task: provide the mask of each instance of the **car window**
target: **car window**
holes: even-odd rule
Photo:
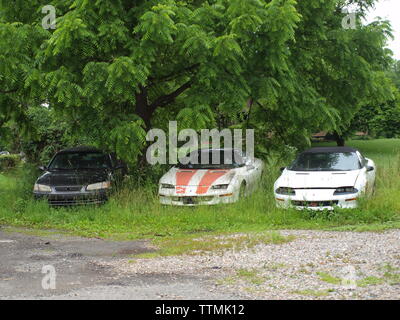
[[[334,153],[310,153],[312,152],[299,155],[289,168],[289,170],[296,171],[344,171],[357,170],[361,168],[360,161],[356,153],[352,152]]]
[[[238,151],[234,150],[203,150],[199,151],[194,151],[189,155],[191,160],[189,164],[178,164],[177,167],[181,169],[216,169],[220,168],[225,169],[236,168],[240,167],[244,165],[244,160],[242,156]]]
[[[368,165],[368,161],[367,160],[361,153],[357,152],[357,154],[361,160],[361,164],[363,168],[364,167]]]
[[[49,166],[49,170],[53,170],[84,169],[104,169],[112,167],[108,156],[104,154],[96,152],[78,152],[76,153],[61,153],[55,156],[55,157]]]

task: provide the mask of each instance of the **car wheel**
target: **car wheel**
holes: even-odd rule
[[[245,198],[246,194],[246,183],[244,180],[241,184],[239,194],[239,199],[241,199]]]
[[[376,183],[374,182],[372,186],[371,195],[374,196],[375,196],[376,192]]]

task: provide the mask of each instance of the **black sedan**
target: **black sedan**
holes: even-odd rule
[[[53,157],[48,166],[40,168],[45,172],[36,180],[33,191],[35,199],[44,199],[48,200],[49,204],[55,206],[61,206],[85,204],[103,204],[107,199],[116,182],[120,180],[125,170],[124,164],[116,159],[113,154],[107,154],[94,148],[88,147],[78,147],[60,151]]]

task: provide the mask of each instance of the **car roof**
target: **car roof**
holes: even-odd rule
[[[357,149],[350,147],[315,147],[304,151],[303,154],[312,153],[354,153],[358,151]]]
[[[57,153],[72,153],[87,152],[100,153],[104,153],[101,150],[91,146],[76,146],[78,147],[74,147],[62,150]]]

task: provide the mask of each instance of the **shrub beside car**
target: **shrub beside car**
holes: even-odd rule
[[[5,155],[0,155],[0,171],[4,171],[12,169],[16,167],[20,164],[21,160],[19,155],[9,154],[3,154]]]

